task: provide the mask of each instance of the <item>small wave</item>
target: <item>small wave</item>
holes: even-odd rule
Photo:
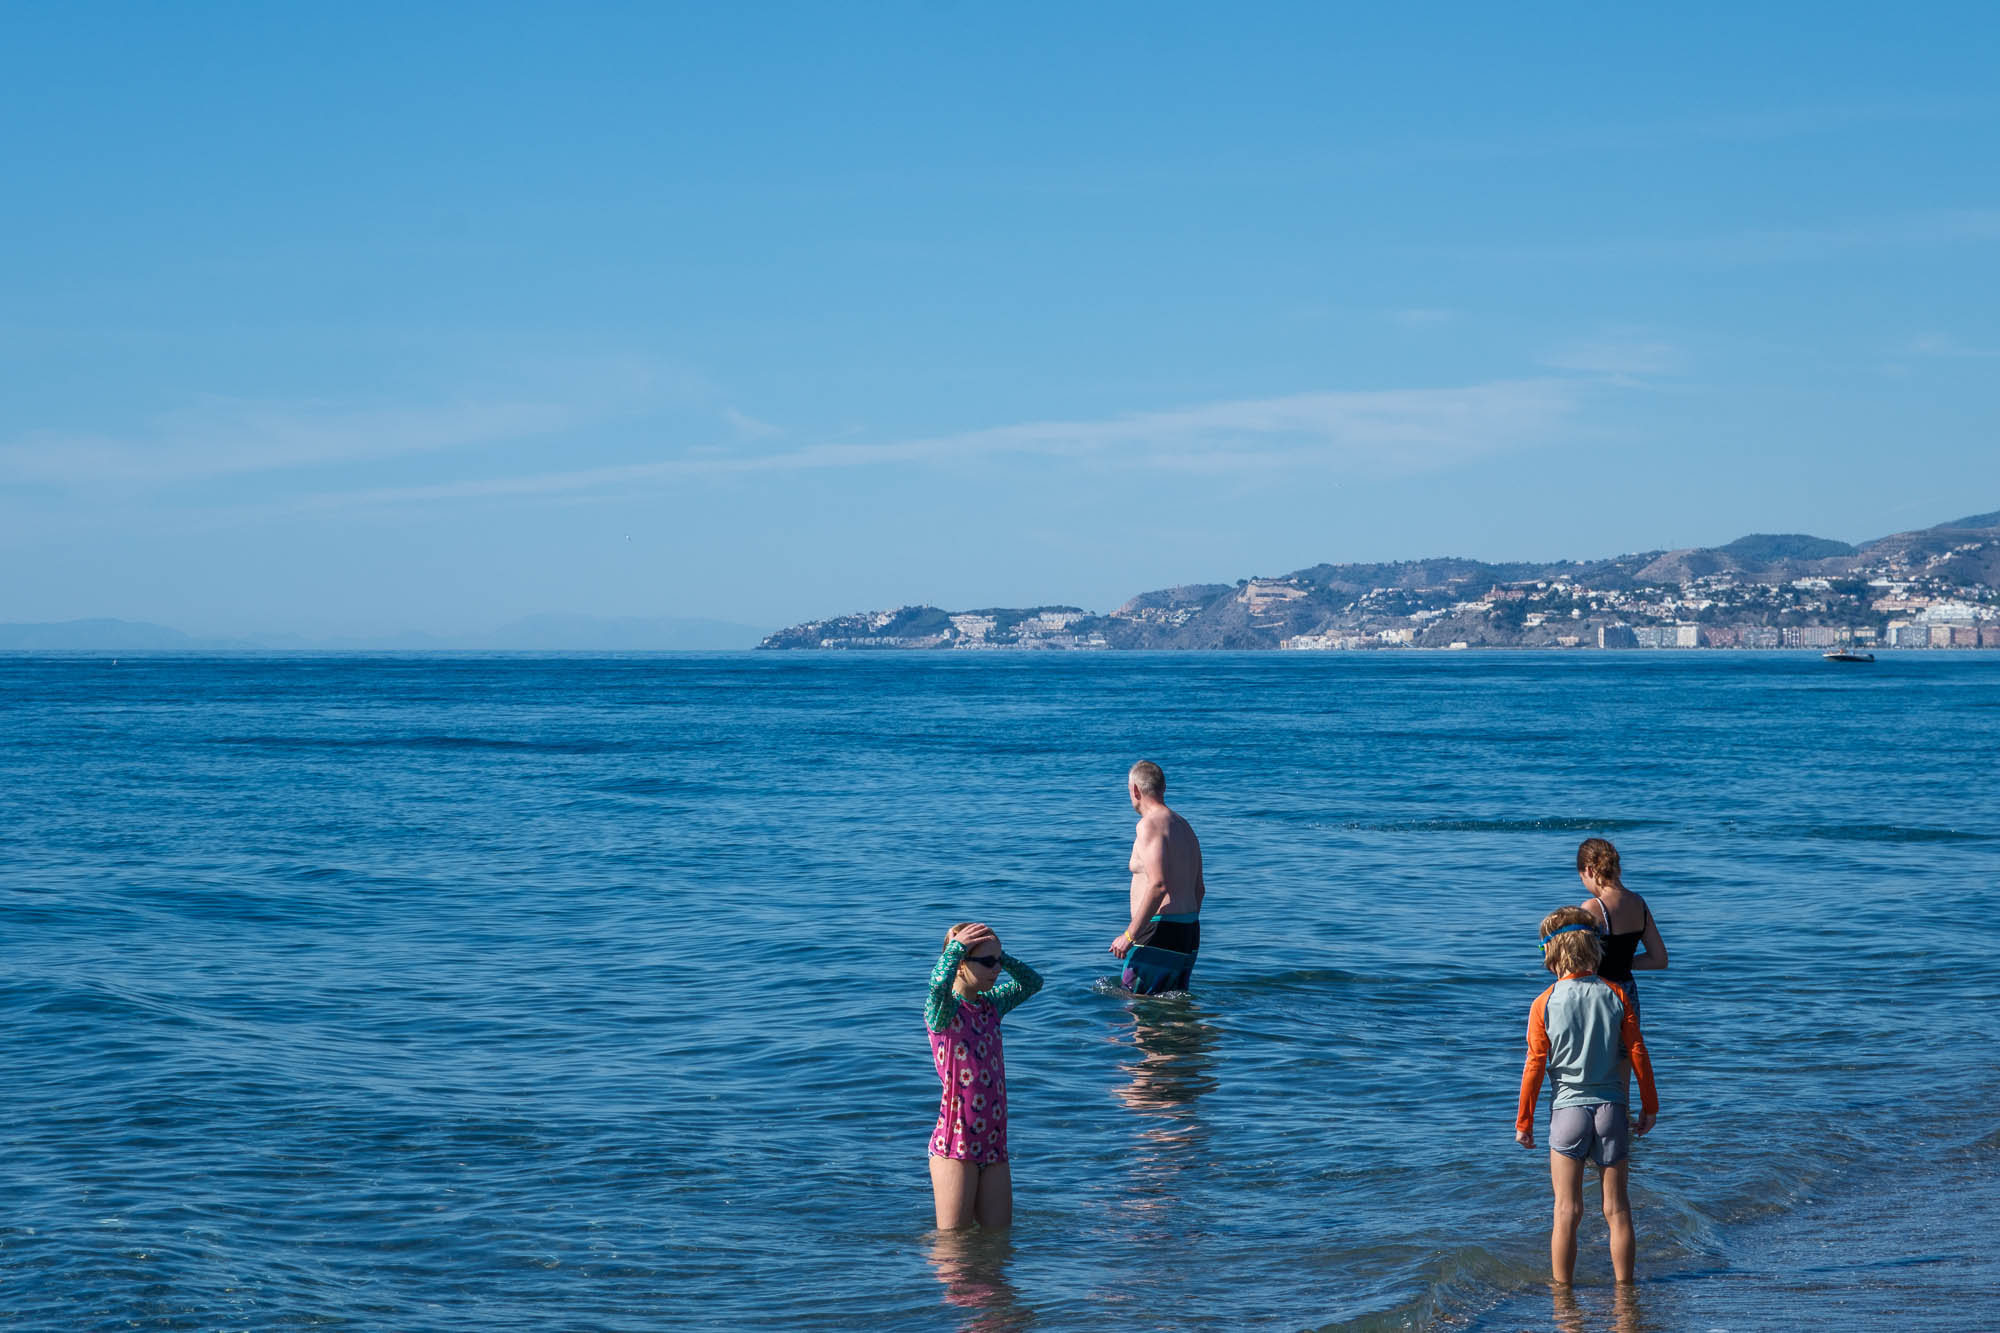
[[[1574,736],[1563,733],[1542,733],[1507,730],[1444,729],[1356,729],[1349,732],[1353,738],[1371,741],[1464,741],[1500,744],[1567,744],[1574,740]]]
[[[1280,990],[1330,983],[1344,983],[1368,980],[1361,975],[1339,969],[1326,968],[1322,969],[1299,969],[1263,976],[1254,976],[1235,980],[1230,983],[1231,988],[1251,991]]]
[[[1343,826],[1349,830],[1383,832],[1487,832],[1510,833],[1535,832],[1620,832],[1667,826],[1668,821],[1642,818],[1607,819],[1549,816],[1524,819],[1426,819],[1372,823],[1352,822]]]
[[[607,781],[594,784],[588,790],[609,795],[638,796],[675,796],[701,790],[704,784],[681,777],[648,777]]]
[[[1193,998],[1194,991],[1166,991],[1140,995],[1126,989],[1118,977],[1101,976],[1094,979],[1088,988],[1092,994],[1129,1000],[1146,1001],[1186,1001]]]
[[[31,1012],[38,1016],[67,1020],[104,1019],[107,1025],[154,1024],[169,1027],[192,1027],[197,1020],[178,1006],[161,999],[94,982],[62,986],[33,1004]]]
[[[1799,836],[1839,841],[1903,843],[1929,843],[1984,842],[1993,840],[1992,835],[1971,831],[1910,826],[1865,824],[1805,826],[1793,831]]]
[[[1463,1325],[1468,1316],[1489,1309],[1506,1296],[1547,1284],[1546,1271],[1529,1259],[1508,1259],[1475,1244],[1440,1256],[1433,1264],[1427,1288],[1420,1295],[1396,1307],[1340,1323],[1323,1326],[1317,1333],[1388,1333],[1392,1330],[1422,1330]]]
[[[364,737],[358,738],[262,736],[216,738],[214,744],[294,750],[335,749],[487,750],[571,754],[596,754],[624,748],[620,743],[591,741],[530,741],[505,738],[467,737],[444,735],[416,735],[396,737]]]

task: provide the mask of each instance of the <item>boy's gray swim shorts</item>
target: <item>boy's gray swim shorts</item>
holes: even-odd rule
[[[1549,1123],[1549,1145],[1553,1151],[1577,1160],[1590,1161],[1601,1167],[1615,1165],[1627,1158],[1630,1139],[1627,1107],[1612,1103],[1559,1107],[1552,1112]]]

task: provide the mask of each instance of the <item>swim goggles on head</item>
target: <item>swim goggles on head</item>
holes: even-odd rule
[[[1579,931],[1594,931],[1596,927],[1586,924],[1578,923],[1560,927],[1541,939],[1541,946],[1544,952],[1557,936]]]

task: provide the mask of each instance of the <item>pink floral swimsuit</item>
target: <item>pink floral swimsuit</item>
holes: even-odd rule
[[[974,998],[960,998],[952,987],[966,948],[957,942],[948,945],[933,971],[926,1019],[935,1066],[942,1083],[941,1105],[929,1145],[929,1155],[987,1165],[1008,1160],[1004,1058],[1000,1026],[1002,1016],[1042,988],[1042,981],[1030,967],[1005,954],[1000,964],[1006,976],[986,992]]]

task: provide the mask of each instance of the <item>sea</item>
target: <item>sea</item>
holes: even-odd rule
[[[0,1320],[10,1330],[1565,1330],[1990,1329],[2000,1324],[2000,1007],[1994,977],[2000,871],[2000,653],[1909,652],[1847,666],[1802,653],[848,654],[0,657],[0,995],[7,1079],[0,1128]],[[1663,1113],[1631,1168],[1641,1282],[1613,1287],[1600,1217],[1587,1208],[1574,1291],[1547,1286],[1548,1165],[1511,1135],[1543,913],[1582,898],[1573,852],[1585,836],[1612,838],[1669,946],[1671,969],[1639,979]],[[1048,984],[1005,1020],[1016,1225],[1001,1232],[935,1232],[924,1154],[940,1096],[921,1017],[927,976],[949,925],[985,920]],[[1139,1000],[1119,991],[1107,945],[1125,921],[1131,827],[1125,770],[1153,758],[1207,855],[1202,955],[1189,994]]]

